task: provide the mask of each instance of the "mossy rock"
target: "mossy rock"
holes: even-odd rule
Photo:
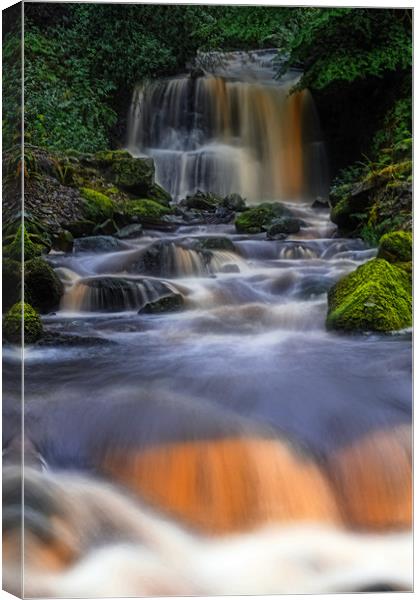
[[[188,196],[183,200],[181,201],[181,205],[185,207],[189,210],[194,209],[196,210],[212,212],[216,210],[218,206],[222,206],[223,199],[215,194],[206,193],[199,190],[192,195]]]
[[[377,257],[382,258],[392,263],[405,262],[412,262],[412,233],[405,231],[396,231],[383,235],[380,240]]]
[[[53,236],[53,248],[60,251],[65,252],[71,252],[73,247],[74,238],[72,233],[67,230],[63,229]]]
[[[384,332],[396,330],[411,326],[412,322],[412,309],[411,278],[405,270],[382,259],[376,258],[360,266],[355,271],[344,277],[331,288],[328,294],[328,313],[326,322],[327,328],[345,331],[377,331]]]
[[[219,236],[209,236],[211,237],[198,238],[196,241],[196,249],[203,250],[219,250],[224,251],[235,252],[236,250],[234,244],[230,238]]]
[[[113,217],[115,206],[114,201],[104,194],[95,190],[88,188],[81,188],[80,192],[85,201],[84,206],[84,212],[87,220],[93,221],[95,224],[99,224]]]
[[[131,217],[137,217],[142,224],[148,220],[156,220],[160,219],[164,216],[172,213],[171,209],[153,200],[147,199],[142,199],[138,200],[135,200],[125,203],[125,212]]]
[[[24,280],[24,291],[25,301],[29,303],[36,309],[42,313],[46,313],[58,308],[63,291],[63,285],[56,273],[44,259],[37,258],[25,263]]]
[[[2,265],[2,287],[3,311],[8,310],[13,305],[20,300],[21,292],[21,263],[12,259],[4,258]]]
[[[147,195],[150,199],[155,201],[164,206],[169,206],[172,199],[171,195],[166,190],[156,183],[155,183],[148,189]]]
[[[164,313],[171,312],[176,312],[182,309],[184,304],[184,300],[181,294],[174,293],[167,296],[162,297],[157,300],[146,303],[139,311],[139,313],[154,314]]]
[[[155,172],[153,159],[148,157],[144,158],[133,157],[128,151],[121,150],[111,151],[100,152],[95,155],[95,159],[104,170],[107,177],[117,186],[133,194],[147,194],[154,184],[154,178]]]
[[[20,225],[16,233],[12,242],[4,248],[3,253],[5,257],[21,262],[22,258],[22,242],[23,244],[24,260],[27,261],[39,256],[46,250],[44,246],[40,244],[34,243],[31,239],[29,234],[24,226],[25,225]]]
[[[280,203],[262,203],[262,204],[246,210],[236,217],[235,224],[236,230],[240,233],[244,233],[255,234],[264,231],[269,228],[274,220],[283,217],[291,217],[292,213],[285,206]]]
[[[43,331],[42,322],[38,312],[29,304],[18,302],[12,306],[3,319],[3,334],[6,340],[12,343],[21,343],[22,327],[22,311],[23,309],[24,323],[24,337],[25,343],[33,343],[41,338]]]

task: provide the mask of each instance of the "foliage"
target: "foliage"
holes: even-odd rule
[[[18,229],[11,243],[4,247],[4,255],[8,258],[18,261],[22,261],[22,248],[23,250],[24,260],[27,261],[39,256],[40,256],[45,249],[43,245],[35,243],[32,240],[24,225],[21,224]]]
[[[291,66],[298,64],[303,67],[304,73],[297,87],[309,87],[313,89],[322,89],[336,82],[353,82],[358,79],[369,77],[381,77],[388,71],[411,69],[412,61],[412,28],[411,11],[394,9],[387,10],[363,8],[302,8],[293,12],[278,34],[278,42],[282,52],[278,61],[278,74],[282,74]]]
[[[411,279],[408,272],[396,264],[391,264],[385,260],[376,258],[362,265],[336,283],[328,293],[328,301],[329,307],[327,319],[328,328],[346,331],[392,331],[411,326],[412,320],[412,308]]]

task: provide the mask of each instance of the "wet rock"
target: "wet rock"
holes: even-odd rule
[[[77,238],[85,236],[89,236],[93,231],[95,227],[95,223],[93,221],[82,219],[70,222],[66,226],[67,230],[72,234],[74,238]]]
[[[300,220],[296,218],[290,217],[281,217],[272,221],[267,230],[267,237],[270,239],[279,234],[284,234],[288,235],[294,233],[298,233],[300,229]]]
[[[139,223],[135,224],[128,225],[120,229],[116,232],[115,236],[119,239],[129,239],[136,238],[141,236],[143,232],[143,226]]]
[[[95,253],[112,252],[126,250],[130,248],[130,246],[112,236],[99,235],[97,236],[92,236],[74,239],[74,244],[73,251],[76,253],[84,252]]]
[[[147,192],[147,197],[150,199],[155,201],[164,206],[169,206],[172,199],[171,194],[162,187],[156,183],[154,183]]]
[[[233,194],[228,195],[223,199],[222,203],[223,207],[227,208],[228,210],[236,212],[240,212],[246,209],[245,199],[240,196],[240,195],[236,193],[231,193]]]
[[[94,228],[93,233],[95,235],[111,235],[115,234],[118,230],[118,227],[116,223],[113,219],[108,219],[102,223],[98,225]]]
[[[148,302],[139,310],[139,314],[143,313],[148,314],[155,314],[171,312],[176,312],[182,309],[184,305],[184,300],[182,294],[173,293],[172,294],[162,297],[154,301]]]
[[[200,78],[205,76],[205,73],[202,68],[196,67],[195,67],[191,69],[190,73],[190,77],[191,79],[195,79]]]
[[[45,331],[41,338],[35,342],[35,345],[43,347],[54,347],[59,346],[63,347],[86,346],[101,346],[115,344],[115,342],[105,338],[90,336],[83,336],[50,331]]]
[[[235,252],[235,248],[234,244],[231,239],[227,237],[217,236],[211,236],[203,238],[204,237],[193,240],[194,244],[193,247],[200,250],[219,250],[226,251]]]
[[[236,230],[240,233],[247,233],[252,234],[259,233],[269,228],[275,219],[286,217],[292,217],[292,212],[281,203],[263,203],[259,205],[248,209],[239,214],[236,218],[235,223]]]
[[[119,150],[117,151],[107,151],[97,153],[94,157],[107,178],[109,178],[114,184],[131,193],[136,195],[143,196],[147,194],[154,183],[154,174],[155,176],[154,161],[150,158],[146,157],[142,158],[135,158],[128,151]]]
[[[35,258],[25,263],[24,276],[24,291],[25,301],[31,305],[37,310],[42,313],[46,313],[50,312],[58,307],[64,291],[62,282],[49,264],[43,258]]]
[[[330,209],[330,204],[328,199],[320,197],[317,197],[313,202],[311,206],[312,209],[326,210]]]
[[[215,211],[218,206],[222,203],[223,199],[215,194],[207,193],[198,190],[194,195],[188,196],[183,200],[179,204],[187,209],[194,209],[202,211]]]
[[[220,268],[220,272],[223,273],[239,273],[240,271],[240,269],[238,265],[233,263],[229,263],[224,265]]]

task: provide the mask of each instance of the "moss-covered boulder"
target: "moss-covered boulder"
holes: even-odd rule
[[[223,199],[215,194],[198,190],[193,194],[188,196],[180,202],[180,205],[188,210],[194,210],[210,212],[214,212],[217,208],[217,207],[222,205]]]
[[[154,183],[147,192],[147,197],[165,206],[169,206],[172,199],[171,194],[162,187],[156,183]]]
[[[24,323],[24,339],[25,343],[33,343],[41,338],[43,331],[42,322],[38,313],[30,304],[19,302],[12,306],[3,319],[3,334],[6,340],[12,343],[21,343],[22,327],[22,313],[23,311]]]
[[[96,222],[86,219],[79,219],[81,220],[72,221],[66,224],[66,227],[73,237],[73,238],[77,238],[91,235],[96,226]]]
[[[73,247],[74,239],[73,234],[69,230],[65,229],[60,229],[53,237],[53,248],[60,251],[65,252],[71,252]]]
[[[404,262],[408,262],[412,261],[412,233],[405,231],[397,231],[383,235],[380,240],[377,257],[382,258],[392,263]]]
[[[326,323],[328,328],[350,332],[355,331],[378,331],[383,332],[396,330],[411,326],[412,322],[412,309],[411,278],[405,270],[382,259],[373,259],[359,267],[353,272],[344,277],[331,288],[328,294],[328,313]]]
[[[283,205],[280,203],[262,203],[262,204],[246,210],[237,216],[235,220],[235,224],[236,230],[240,233],[244,233],[255,234],[267,230],[271,225],[274,220],[284,217],[291,217],[292,213]]]
[[[2,265],[2,289],[3,311],[7,310],[14,304],[20,300],[21,292],[21,263],[12,259],[4,258]]]
[[[3,253],[5,257],[18,261],[22,261],[22,258],[26,261],[41,255],[46,249],[42,244],[38,244],[32,241],[29,234],[24,226],[25,225],[20,225],[11,243],[4,247]],[[22,257],[22,246],[24,256]]]
[[[25,301],[32,305],[36,309],[42,313],[46,313],[58,308],[63,291],[63,285],[56,273],[44,259],[40,258],[36,258],[25,263],[24,278],[24,291]]]
[[[107,177],[117,186],[133,194],[140,195],[147,194],[154,183],[154,174],[155,176],[154,161],[150,158],[146,157],[138,158],[133,157],[129,152],[122,150],[112,151],[100,152],[95,155],[95,160],[97,161]]]
[[[96,225],[101,223],[113,217],[113,214],[115,209],[115,205],[114,201],[104,194],[93,189],[87,188],[81,188],[80,192],[84,200],[84,215],[87,220],[91,221]]]

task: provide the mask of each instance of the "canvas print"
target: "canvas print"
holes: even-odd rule
[[[242,595],[412,591],[412,346],[412,8],[312,7],[116,3],[23,2],[3,12],[3,588],[16,596],[63,598]]]

